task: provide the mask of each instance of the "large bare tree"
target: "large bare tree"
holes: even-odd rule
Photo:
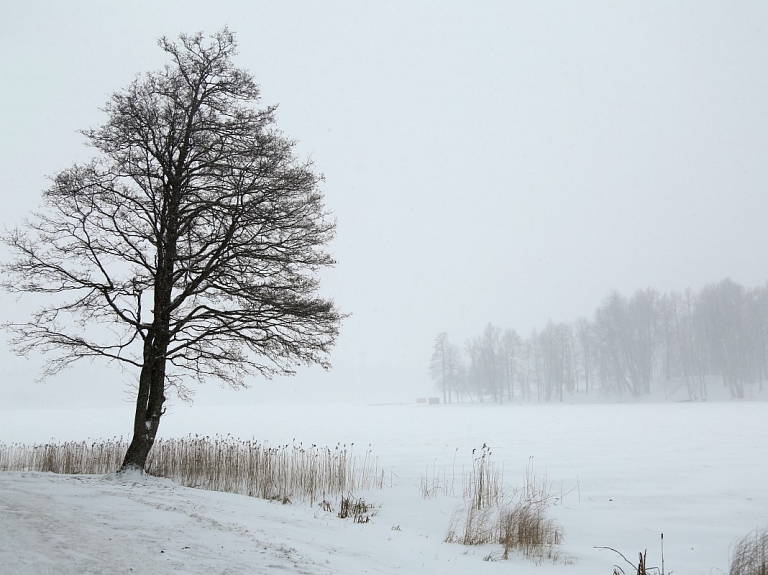
[[[332,301],[318,296],[317,271],[334,263],[324,248],[335,233],[335,223],[326,210],[318,186],[321,178],[310,163],[295,159],[293,145],[274,125],[274,107],[256,108],[260,91],[249,73],[232,65],[237,43],[226,29],[206,39],[201,34],[158,42],[170,59],[164,69],[140,76],[124,90],[114,94],[104,108],[108,119],[102,127],[82,132],[96,152],[94,160],[59,172],[44,195],[45,208],[3,238],[17,256],[5,265],[4,287],[13,292],[32,292],[48,296],[44,305],[27,322],[6,325],[15,332],[12,346],[20,355],[36,349],[50,354],[45,374],[53,374],[82,358],[107,358],[136,370],[138,381],[133,435],[122,469],[143,469],[157,432],[169,386],[183,386],[186,378],[215,378],[239,387],[247,374],[290,374],[298,364],[319,364],[328,368],[327,355],[336,338],[341,317]]]

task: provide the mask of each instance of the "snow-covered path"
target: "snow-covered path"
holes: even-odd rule
[[[167,480],[144,476],[74,476],[24,472],[0,472],[0,575],[171,574],[275,574],[292,573],[310,575],[342,574],[427,573],[457,574],[470,572],[490,550],[442,543],[442,536],[447,517],[439,513],[423,522],[410,518],[406,533],[393,529],[385,512],[369,524],[359,525],[305,503],[285,505],[244,496],[181,487]],[[434,524],[436,518],[440,531],[429,533]]]
[[[275,543],[274,523],[263,512],[270,504],[250,498],[208,493],[181,488],[168,481],[145,477],[125,479],[114,476],[58,476],[51,474],[9,473],[0,475],[0,511],[6,520],[0,521],[0,573],[14,574],[181,573],[197,574],[226,573],[265,573],[287,569],[295,573],[330,573],[328,568],[300,555],[297,551],[281,543]]]

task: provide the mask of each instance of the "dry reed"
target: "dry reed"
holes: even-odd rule
[[[473,465],[471,470],[463,475],[463,499],[477,510],[503,504],[504,497],[503,484],[503,469],[498,469],[492,459],[492,453],[485,443],[479,452],[473,450]]]
[[[533,472],[532,458],[525,472],[523,488],[507,492],[503,486],[503,469],[498,469],[492,459],[490,449],[484,445],[480,452],[474,452],[472,470],[463,475],[463,503],[452,515],[445,541],[469,545],[480,545],[499,542],[504,548],[503,558],[507,559],[511,550],[519,552],[526,558],[540,560],[544,557],[557,561],[558,555],[553,548],[563,542],[563,529],[553,520],[546,517],[547,509],[556,498],[550,495],[546,480],[538,477]]]
[[[490,448],[485,443],[480,450],[473,450],[472,468],[466,472],[462,471],[462,496],[463,502],[452,515],[445,541],[467,545],[480,545],[499,541],[499,513],[504,504],[503,471],[496,467]]]
[[[732,548],[730,564],[729,575],[768,575],[768,527],[755,530],[736,542]]]
[[[68,474],[102,474],[114,472],[119,469],[128,444],[121,437],[109,440],[70,442],[26,445],[21,443],[6,444],[0,441],[0,471],[35,471]]]
[[[168,478],[184,486],[249,495],[261,498],[286,501],[294,499],[322,500],[327,495],[346,493],[361,489],[383,488],[384,473],[379,471],[377,461],[368,449],[362,458],[353,454],[351,446],[337,445],[334,449],[290,444],[272,447],[253,440],[245,441],[228,436],[202,437],[196,435],[180,439],[163,439],[156,441],[147,461],[147,474]],[[0,471],[36,471],[69,474],[104,474],[118,471],[128,444],[121,437],[106,441],[54,442],[42,445],[8,444],[0,443]]]
[[[436,461],[432,463],[432,468],[426,466],[425,474],[421,476],[420,487],[422,498],[427,499],[433,498],[440,494],[450,497],[454,497],[454,488],[456,481],[456,458],[459,448],[455,448],[453,465],[450,476],[450,478],[446,468],[437,469]],[[462,467],[462,478],[464,472]]]
[[[539,558],[543,556],[553,557],[552,547],[563,542],[563,529],[552,519],[546,518],[546,505],[539,500],[533,501],[522,500],[516,503],[512,509],[502,512],[500,519],[500,534],[499,541],[504,547],[503,559],[507,559],[511,550],[518,551],[527,558]]]
[[[366,523],[370,523],[371,519],[376,513],[373,505],[367,502],[362,498],[354,498],[351,494],[346,497],[342,497],[340,501],[340,509],[337,516],[342,519],[352,518],[354,522],[362,524]]]

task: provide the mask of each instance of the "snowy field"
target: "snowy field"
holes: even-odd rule
[[[648,565],[660,565],[660,535],[663,531],[666,573],[709,575],[728,572],[729,545],[736,539],[768,523],[768,402],[563,405],[275,405],[220,407],[175,405],[162,421],[160,434],[165,437],[216,433],[280,443],[351,444],[360,456],[370,447],[387,479],[387,488],[358,494],[379,507],[370,524],[359,525],[300,501],[288,505],[179,487],[168,481],[146,477],[76,476],[0,472],[0,574],[73,573],[303,573],[307,574],[414,573],[466,574],[471,573],[612,574],[614,563],[629,571],[622,559],[598,546],[613,547],[634,561],[639,551],[648,549]],[[466,547],[443,542],[452,513],[462,500],[444,495],[424,500],[419,487],[423,476],[439,476],[442,484],[456,476],[455,492],[460,492],[460,473],[472,464],[472,449],[490,445],[494,460],[511,488],[521,485],[531,456],[535,475],[545,478],[557,500],[548,513],[562,525],[566,541],[560,548],[560,561],[537,564],[518,556],[506,561],[482,561],[500,557],[501,546]],[[120,410],[11,410],[0,412],[0,440],[29,442],[117,437],[130,428],[130,406]]]

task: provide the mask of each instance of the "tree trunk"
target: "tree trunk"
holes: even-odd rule
[[[150,358],[146,358],[140,377],[134,421],[133,437],[125,456],[122,466],[122,470],[145,470],[147,458],[155,440],[163,410],[165,381],[165,361],[162,355],[158,356],[155,350],[149,349]]]
[[[160,419],[164,412],[163,407],[164,402],[166,355],[170,341],[169,331],[170,315],[169,309],[171,297],[170,265],[160,267],[166,272],[156,282],[154,309],[162,311],[155,318],[145,338],[143,353],[143,364],[140,375],[134,422],[133,437],[125,456],[122,466],[122,471],[131,470],[144,471],[149,453],[154,443],[159,426]]]
[[[162,219],[164,225],[158,241],[157,262],[157,270],[154,283],[154,318],[145,338],[143,349],[143,363],[140,376],[134,424],[133,437],[125,456],[121,470],[145,470],[147,458],[155,440],[163,410],[165,385],[166,356],[170,342],[169,328],[171,317],[170,307],[172,298],[174,263],[177,257],[178,219],[179,199],[182,194],[181,177],[168,184],[164,196],[169,199],[163,207],[165,215]],[[181,171],[187,151],[185,144],[180,151],[176,169]]]

